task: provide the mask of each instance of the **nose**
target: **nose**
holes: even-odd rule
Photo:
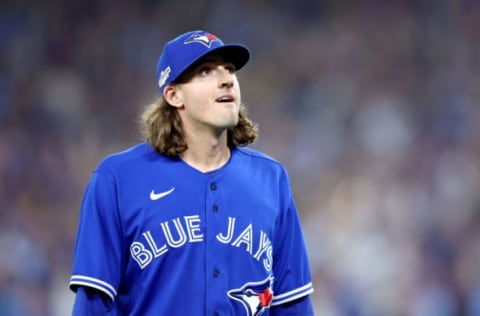
[[[219,75],[220,73],[220,87],[225,88],[229,88],[233,87],[234,83],[234,73],[222,66],[220,66]]]

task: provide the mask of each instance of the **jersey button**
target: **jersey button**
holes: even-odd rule
[[[217,205],[213,205],[212,208],[213,212],[218,212],[219,207]]]
[[[214,191],[218,188],[217,187],[216,183],[211,183],[210,185],[210,189],[213,191]]]
[[[213,271],[213,276],[217,278],[218,276],[219,278],[220,272],[216,267]]]

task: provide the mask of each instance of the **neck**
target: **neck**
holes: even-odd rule
[[[220,168],[227,163],[230,158],[231,152],[227,144],[227,134],[226,131],[220,138],[206,139],[202,139],[198,137],[194,139],[188,138],[187,140],[188,148],[180,157],[184,162],[201,172],[209,172]]]

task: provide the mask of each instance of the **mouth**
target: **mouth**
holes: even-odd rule
[[[214,100],[217,102],[220,103],[231,103],[235,101],[235,97],[234,96],[229,94],[226,94],[221,96]]]

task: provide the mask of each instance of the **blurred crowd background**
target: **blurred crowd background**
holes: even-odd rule
[[[69,315],[73,297],[68,288],[80,201],[92,170],[103,156],[141,141],[136,118],[144,106],[158,97],[155,75],[156,62],[165,41],[185,31],[204,28],[226,41],[242,42],[252,49],[252,61],[238,75],[251,118],[260,125],[260,138],[253,146],[276,158],[288,168],[304,229],[312,266],[315,290],[313,298],[317,315],[348,316],[480,316],[480,2],[473,0],[366,1],[323,0],[231,1],[82,0],[6,1],[0,3],[0,316]]]

